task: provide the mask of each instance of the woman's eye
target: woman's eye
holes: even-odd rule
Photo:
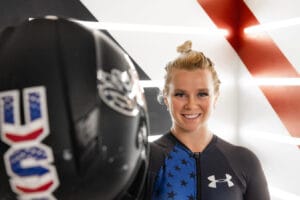
[[[174,96],[177,97],[184,97],[185,94],[183,93],[175,93]]]
[[[198,96],[203,97],[209,96],[210,95],[206,92],[200,92],[199,94],[198,92]]]

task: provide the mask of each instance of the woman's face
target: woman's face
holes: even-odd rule
[[[214,91],[214,84],[211,72],[206,69],[199,69],[190,71],[182,69],[175,69],[172,73],[172,77],[169,84],[169,93],[163,98],[168,108],[172,118],[173,123],[173,127],[175,131],[186,132],[195,132],[207,129],[207,122],[214,108],[218,95]]]

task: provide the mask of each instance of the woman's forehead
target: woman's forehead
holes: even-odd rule
[[[213,86],[213,81],[211,72],[209,70],[205,69],[189,70],[177,69],[172,72],[172,77],[170,82],[170,86],[174,89],[178,89],[185,90],[194,89],[198,90],[203,89],[211,89]]]
[[[182,82],[199,82],[208,81],[212,80],[212,73],[207,69],[188,70],[183,69],[176,69],[172,71],[172,77],[171,81]]]

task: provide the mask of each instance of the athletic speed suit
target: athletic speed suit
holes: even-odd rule
[[[251,200],[268,200],[270,199],[266,180],[258,158],[248,149],[230,144],[215,135],[203,152],[199,153],[193,153],[170,133],[169,132],[151,144],[150,162],[146,195],[145,199],[158,200]]]

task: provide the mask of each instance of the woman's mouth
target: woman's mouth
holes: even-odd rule
[[[185,118],[190,119],[194,119],[200,116],[199,112],[198,114],[182,114]]]

